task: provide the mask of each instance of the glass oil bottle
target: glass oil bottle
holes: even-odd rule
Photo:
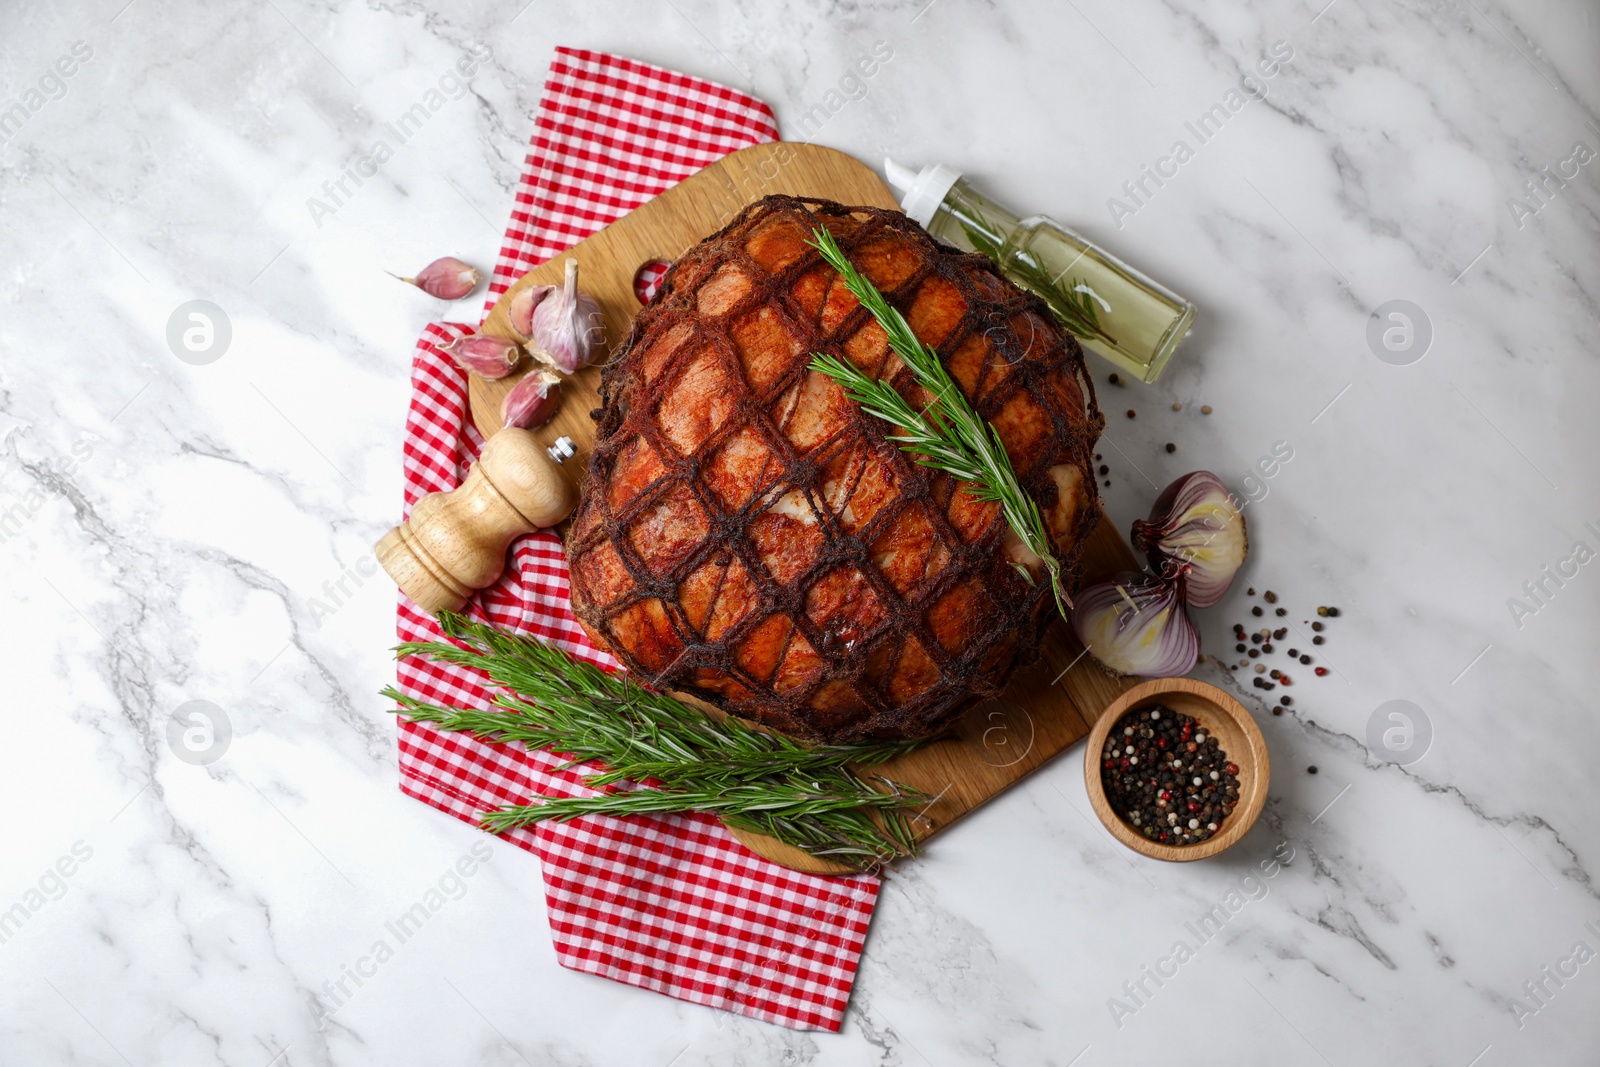
[[[902,208],[938,239],[962,249],[988,254],[1011,280],[1045,300],[1061,324],[1085,346],[1137,380],[1151,383],[1157,379],[1192,326],[1196,306],[1044,214],[1022,218],[981,195],[953,169],[936,163],[917,172],[886,159],[887,177],[903,193]]]

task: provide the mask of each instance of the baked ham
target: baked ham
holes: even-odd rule
[[[826,742],[927,737],[948,726],[974,701],[997,694],[1017,667],[1036,659],[1041,633],[1056,611],[1042,563],[1011,533],[996,504],[980,502],[948,476],[925,468],[887,439],[895,428],[866,414],[829,378],[808,368],[813,353],[835,353],[891,383],[914,403],[927,402],[873,320],[809,244],[813,227],[823,226],[940,357],[978,410],[997,430],[1023,485],[1041,509],[1070,591],[1078,580],[1080,547],[1099,518],[1092,452],[1103,423],[1077,340],[1056,325],[1043,302],[1007,281],[988,258],[941,246],[899,212],[774,195],[749,206],[732,223],[679,258],[603,373],[597,439],[568,541],[574,612],[588,634],[648,685],[680,691],[797,738]]]

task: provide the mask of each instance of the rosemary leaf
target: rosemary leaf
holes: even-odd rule
[[[890,349],[903,361],[932,402],[919,412],[889,383],[869,377],[856,366],[832,354],[813,353],[811,368],[834,379],[864,410],[902,430],[890,438],[924,465],[970,484],[977,499],[1000,504],[1004,519],[1019,539],[1042,562],[1050,576],[1057,607],[1063,616],[1070,614],[1071,600],[1061,584],[1060,565],[1054,554],[1038,506],[1023,489],[997,432],[972,406],[933,349],[918,339],[903,316],[847,258],[829,231],[819,227],[813,230],[813,243],[827,263],[839,273],[847,288],[886,332]]]
[[[383,691],[407,718],[504,742],[517,742],[570,755],[567,767],[599,760],[606,769],[585,779],[600,794],[578,798],[534,796],[526,803],[483,814],[483,825],[497,832],[547,819],[568,819],[595,813],[619,815],[696,811],[718,814],[730,825],[769,835],[814,854],[869,870],[917,850],[908,812],[927,797],[889,781],[882,789],[856,772],[909,752],[914,742],[808,746],[757,730],[734,718],[716,719],[671,697],[646,689],[624,675],[613,675],[529,637],[511,634],[449,613],[439,618],[444,632],[456,642],[412,642],[397,647],[400,658],[417,655],[483,670],[503,691],[495,698],[496,710],[446,708],[421,702],[390,688]],[[623,783],[649,783],[637,788],[612,788]]]

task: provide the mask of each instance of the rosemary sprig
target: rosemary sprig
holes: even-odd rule
[[[1006,522],[1026,547],[1041,560],[1049,575],[1059,612],[1068,616],[1072,602],[1061,584],[1060,566],[1052,551],[1039,508],[1022,487],[996,430],[977,413],[932,348],[917,339],[904,317],[846,257],[830,232],[820,227],[813,230],[813,244],[844,281],[847,288],[885,330],[890,347],[933,400],[919,412],[891,384],[868,376],[854,365],[832,354],[813,353],[811,367],[835,380],[866,411],[903,431],[889,437],[923,464],[972,485],[976,499],[999,503]],[[1032,585],[1033,578],[1025,566],[1013,562],[1015,569]]]
[[[1060,324],[1078,337],[1098,339],[1114,347],[1117,341],[1101,326],[1094,295],[1086,290],[1078,278],[1071,279],[1065,287],[1040,262],[1025,251],[1015,256],[1007,264],[1003,258],[1006,249],[992,234],[963,221],[962,229],[973,248],[989,257],[1019,279],[1024,286],[1044,300]]]
[[[439,618],[446,633],[460,643],[414,642],[397,647],[399,657],[421,655],[482,670],[503,690],[491,711],[439,707],[409,698],[390,687],[385,692],[408,718],[501,741],[515,741],[569,755],[568,767],[598,759],[608,769],[585,779],[587,785],[605,791],[594,797],[571,798],[535,796],[532,802],[483,814],[484,827],[498,832],[546,819],[564,820],[595,813],[621,815],[689,811],[713,812],[731,825],[769,835],[815,854],[867,870],[917,850],[906,812],[927,798],[879,777],[880,789],[856,772],[910,751],[912,742],[805,747],[786,738],[761,732],[734,718],[718,720],[673,698],[647,690],[624,675],[612,675],[536,640],[447,614]],[[636,788],[611,788],[625,782],[651,784]]]

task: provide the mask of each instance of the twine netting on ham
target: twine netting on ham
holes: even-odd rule
[[[1078,579],[1080,547],[1099,517],[1092,451],[1103,423],[1077,340],[1054,325],[1043,302],[1006,281],[988,258],[947,249],[900,213],[774,195],[748,207],[729,226],[679,258],[604,373],[597,439],[568,543],[574,613],[592,638],[650,684],[690,693],[728,711],[802,738],[831,741],[930,736],[950,724],[972,701],[997,694],[1016,667],[1033,661],[1053,603],[1046,580],[1028,584],[1011,565],[1021,551],[995,503],[980,502],[947,475],[925,468],[887,439],[894,429],[863,412],[832,380],[808,367],[813,353],[834,353],[892,384],[913,403],[926,403],[880,327],[808,243],[814,226],[828,227],[852,261],[905,315],[917,337],[934,348],[981,415],[995,427],[1023,485],[1042,510],[1070,589]]]

